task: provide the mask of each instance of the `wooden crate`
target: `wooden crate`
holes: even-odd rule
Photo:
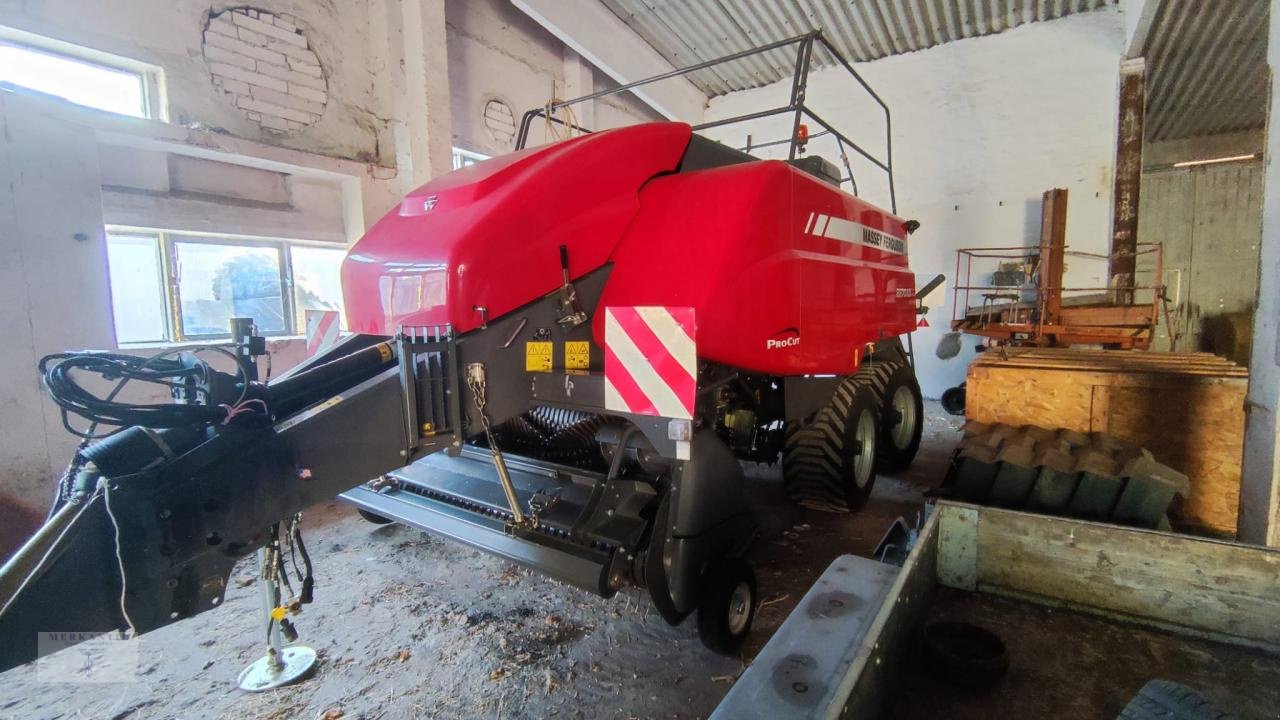
[[[1237,526],[1248,370],[1223,358],[1205,353],[1159,353],[1026,348],[993,349],[979,356],[968,369],[966,389],[966,416],[973,420],[1107,433],[1149,449],[1159,461],[1187,474],[1192,484],[1191,496],[1175,506],[1176,520],[1185,527],[1234,538]]]

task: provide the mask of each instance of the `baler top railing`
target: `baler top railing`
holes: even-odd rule
[[[556,111],[574,105],[625,92],[647,85],[704,70],[714,66],[789,47],[797,46],[789,102],[785,105],[692,125],[694,132],[791,113],[795,115],[789,139],[749,144],[744,151],[789,143],[788,160],[795,160],[808,141],[817,137],[832,136],[836,141],[847,176],[841,180],[850,181],[854,194],[858,194],[857,183],[845,150],[846,146],[886,174],[891,211],[896,212],[896,195],[893,175],[891,114],[888,106],[832,43],[826,39],[821,30],[814,30],[807,33],[631,82],[569,100],[553,100],[542,107],[529,110],[522,117],[517,136],[516,150],[526,148],[533,122],[540,117],[549,123],[586,133],[593,132],[574,121],[567,121],[555,116]],[[885,153],[882,159],[852,140],[811,109],[805,102],[812,58],[816,46],[829,55],[836,65],[847,71],[883,111],[885,120]],[[822,132],[802,138],[799,129],[806,117],[822,128]]]

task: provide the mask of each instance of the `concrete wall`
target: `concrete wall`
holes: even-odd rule
[[[0,385],[0,454],[3,459],[2,491],[28,504],[44,503],[51,492],[50,480],[64,464],[76,441],[63,431],[57,409],[45,400],[35,365],[44,354],[72,347],[114,347],[114,335],[111,322],[105,266],[96,145],[91,130],[27,113],[11,112],[12,99],[0,91],[0,185],[7,196],[0,199],[0,338],[0,370],[6,379]]]
[[[15,525],[40,515],[75,445],[40,387],[34,364],[44,354],[70,348],[114,347],[103,224],[344,243],[355,239],[412,187],[449,167],[449,142],[492,155],[510,150],[483,125],[487,100],[503,99],[516,114],[572,90],[584,95],[601,83],[589,67],[567,62],[564,45],[504,0],[354,0],[350,2],[261,0],[235,18],[226,13],[241,3],[44,0],[0,0],[1,25],[161,67],[167,90],[167,123],[112,116],[46,98],[0,92],[0,338],[0,441],[0,511]],[[599,104],[606,123],[619,124],[653,116],[631,98]],[[297,65],[299,41],[260,25],[265,17],[287,34],[296,26],[319,64],[324,91],[322,104],[310,61]],[[271,342],[274,371],[281,372],[302,359],[300,341]],[[0,557],[26,528],[0,537]],[[272,104],[274,116],[244,100]],[[205,35],[214,29],[218,36],[211,51]]]
[[[562,44],[525,15],[504,0],[448,0],[446,7],[454,145],[490,156],[513,150],[513,140],[497,137],[485,127],[484,110],[490,100],[500,100],[511,110],[515,124],[526,110],[541,106],[555,95],[563,80]]]
[[[492,130],[493,121],[486,123],[485,110],[491,101],[500,101],[510,110],[516,127],[525,111],[543,106],[551,98],[568,99],[617,86],[601,73],[597,73],[545,29],[506,0],[447,0],[446,9],[454,145],[470,151],[494,156],[514,149],[514,139]],[[578,123],[592,130],[658,119],[658,115],[629,94],[610,97],[573,107]],[[530,145],[546,142],[545,122],[540,119],[532,126]]]
[[[60,413],[46,398],[35,367],[42,356],[67,349],[115,348],[103,225],[128,219],[138,226],[193,230],[203,222],[221,218],[220,232],[244,230],[263,235],[265,219],[287,228],[289,217],[304,214],[322,195],[330,206],[343,207],[338,183],[235,165],[175,153],[186,147],[174,143],[175,152],[116,146],[88,112],[65,112],[60,103],[0,91],[0,277],[0,369],[7,381],[0,383],[0,508],[9,513],[13,504],[43,510],[51,492],[51,482],[63,469],[79,441],[63,429]],[[209,179],[279,175],[286,201],[237,214],[235,199],[214,194]],[[272,366],[278,373],[302,360],[301,340],[271,342]],[[313,226],[317,239],[345,243],[343,215],[330,212],[330,227]],[[308,200],[298,208],[290,204],[295,179],[306,190],[296,194]],[[159,396],[129,393],[123,399],[156,402]],[[201,192],[182,191],[181,182],[199,185]],[[119,197],[134,204],[124,208]]]
[[[1246,407],[1246,426],[1240,502],[1239,538],[1243,542],[1280,547],[1280,464],[1276,446],[1280,444],[1280,166],[1277,162],[1277,152],[1280,148],[1280,116],[1275,99],[1280,96],[1280,0],[1270,0],[1267,60],[1271,70],[1269,111],[1266,135],[1262,238],[1259,267],[1259,298],[1253,329],[1253,352],[1250,362],[1250,379]]]
[[[386,40],[370,30],[371,5],[384,0],[345,0],[341,2],[315,2],[311,0],[260,0],[250,3],[179,0],[141,3],[128,0],[99,0],[88,4],[79,0],[0,0],[0,24],[163,67],[166,76],[170,117],[176,124],[224,131],[236,136],[335,157],[392,165],[392,145],[384,120],[391,112],[381,67],[385,64]],[[295,23],[303,30],[320,62],[330,98],[322,117],[313,124],[294,133],[277,133],[250,119],[213,85],[213,76],[203,51],[203,37],[210,14],[247,4],[259,7]]]
[[[910,242],[911,267],[922,279],[945,272],[949,287],[954,283],[955,251],[958,247],[1030,245],[1038,240],[1041,193],[1058,186],[1070,190],[1066,241],[1072,250],[1101,253],[1108,249],[1119,65],[1125,44],[1120,12],[1113,8],[1026,25],[992,36],[966,40],[855,66],[892,109],[894,162],[899,213],[922,223]],[[811,74],[808,105],[874,154],[884,152],[884,123],[879,109],[864,100],[854,81],[844,71],[822,70]],[[963,380],[975,341],[967,339],[964,354],[943,362],[933,352],[952,315],[949,304],[928,314],[929,327],[916,333],[918,369],[924,394],[933,397]],[[713,100],[706,116],[711,120],[785,104],[790,80],[764,88],[730,94]],[[756,143],[790,136],[789,119],[721,127],[713,135],[735,146],[744,146],[748,131]],[[887,208],[888,194],[884,177],[864,162],[853,165],[863,196]],[[1068,284],[1105,285],[1106,263],[1078,258],[1068,261]],[[811,142],[811,151],[839,162],[834,146],[824,138]]]
[[[1147,143],[1143,149],[1143,165],[1145,170],[1155,170],[1170,166],[1175,163],[1254,154],[1262,155],[1265,144],[1265,133],[1261,130],[1249,131],[1178,139]]]

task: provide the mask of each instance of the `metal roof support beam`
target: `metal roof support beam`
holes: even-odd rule
[[[532,18],[595,67],[622,84],[676,70],[667,60],[600,2],[565,2],[561,0],[511,0],[514,6]],[[633,93],[660,114],[670,119],[694,123],[702,122],[708,97],[685,77],[676,77],[663,82],[634,89]]]

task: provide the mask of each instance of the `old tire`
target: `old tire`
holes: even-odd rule
[[[950,388],[943,392],[941,399],[941,405],[946,412],[952,415],[959,416],[963,416],[965,412],[966,394],[965,383],[962,382],[960,385]]]
[[[1118,716],[1118,720],[1235,720],[1235,716],[1214,707],[1212,703],[1190,687],[1171,681],[1158,679],[1149,681],[1125,707]]]
[[[830,402],[820,410],[811,422],[805,425],[794,423],[789,427],[783,458],[784,484],[789,496],[798,503],[814,509],[839,512],[855,511],[865,505],[875,481],[875,467],[880,429],[880,398],[871,376],[860,372],[838,384]]]
[[[383,525],[392,523],[393,520],[371,512],[363,508],[357,508],[357,512],[364,520],[377,525]]]
[[[884,388],[877,462],[877,472],[889,473],[901,471],[910,466],[918,452],[921,440],[924,416],[922,395],[912,367],[905,365],[898,365],[890,372]]]
[[[993,632],[969,623],[949,621],[934,621],[925,626],[924,633],[926,659],[931,673],[956,686],[968,690],[977,690],[991,686],[1005,674],[1009,667],[1010,659],[1004,642]]]
[[[699,635],[704,645],[716,653],[727,655],[735,654],[750,630],[757,606],[756,583],[753,570],[747,562],[739,558],[724,558],[714,562],[704,571],[699,584],[697,620]]]
[[[1187,496],[1191,487],[1186,476],[1156,461],[1149,452],[1103,433],[1085,434],[1068,430],[971,422],[965,424],[964,438],[955,453],[939,495],[963,502],[1153,529],[1168,526],[1167,514],[1177,495]]]

